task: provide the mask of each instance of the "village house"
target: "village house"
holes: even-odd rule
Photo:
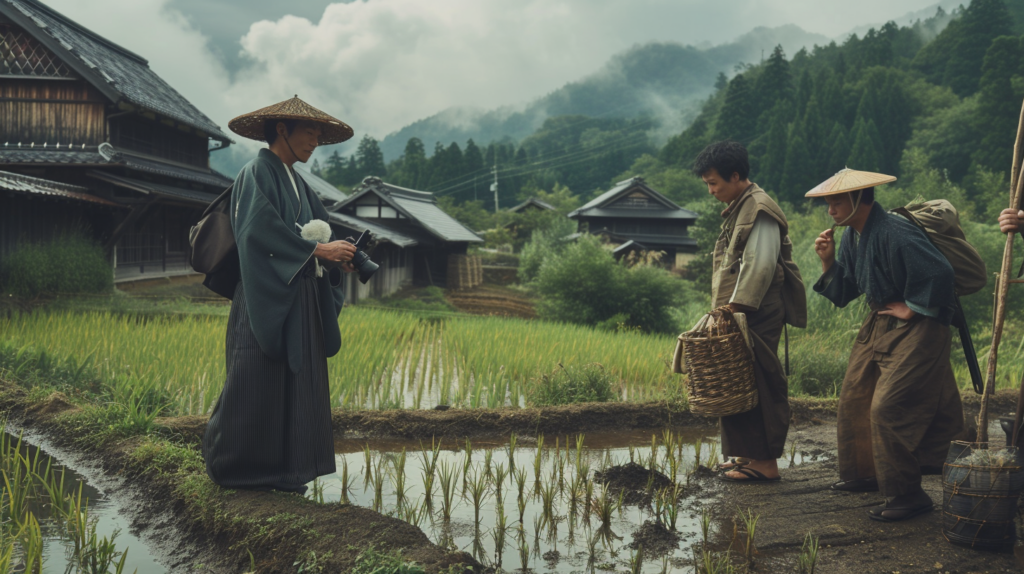
[[[225,132],[150,69],[145,59],[87,30],[36,0],[0,0],[0,260],[17,249],[20,243],[52,240],[71,229],[100,242],[108,251],[115,282],[194,273],[187,261],[188,233],[207,205],[233,181],[210,167],[210,153],[233,143]],[[370,229],[378,240],[372,256],[382,267],[367,286],[348,276],[345,291],[350,300],[389,295],[405,284],[473,286],[466,249],[482,239],[439,210],[431,194],[398,188],[370,178],[351,197],[299,165],[298,172],[333,213],[331,222],[340,238]]]
[[[352,301],[367,297],[383,297],[405,285],[432,286],[455,289],[470,288],[483,282],[479,257],[468,255],[468,245],[482,243],[483,239],[440,209],[433,194],[390,185],[377,177],[366,177],[348,198],[328,207],[336,235],[357,237],[363,230],[370,230],[378,241],[372,252],[372,259],[383,266],[367,285],[360,285],[352,273],[348,279]]]
[[[212,121],[151,70],[145,59],[83,28],[36,0],[0,0],[0,258],[10,254],[23,241],[46,241],[69,230],[83,233],[103,244],[109,251],[115,280],[189,273],[186,254],[188,231],[206,205],[232,182],[209,166],[210,150],[228,146],[232,140]]]
[[[693,259],[698,249],[696,240],[689,236],[688,228],[696,222],[698,214],[682,208],[646,184],[641,176],[618,182],[613,188],[567,215],[578,222],[577,233],[569,237],[573,238],[585,233],[598,235],[616,246],[613,252],[618,258],[631,252],[648,251],[660,251],[665,253],[660,262],[669,269],[684,269],[687,263]]]

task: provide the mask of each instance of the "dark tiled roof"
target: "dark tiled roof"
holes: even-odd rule
[[[183,179],[187,181],[226,188],[234,181],[211,169],[194,168],[148,159],[125,155],[114,159],[113,163],[121,163],[130,169],[150,173]]]
[[[147,194],[154,194],[206,205],[216,199],[218,195],[197,190],[178,187],[129,178],[95,170],[89,171],[87,175],[96,179],[110,183],[116,186]]]
[[[664,215],[657,216],[643,213],[648,210],[638,209],[634,210],[618,208],[614,210],[623,213],[614,215],[628,217],[645,218],[649,217],[662,218],[696,219],[700,216],[694,212],[682,208],[646,184],[642,177],[635,177],[617,183],[614,187],[578,209],[568,214],[568,218],[576,218],[580,216],[592,216],[594,211],[603,209],[617,199],[636,189],[640,190],[663,206],[664,210],[649,210],[653,211],[663,211],[674,214],[668,216]]]
[[[98,204],[110,207],[126,207],[91,194],[87,188],[4,171],[0,171],[0,189],[66,198]]]
[[[628,251],[636,249],[637,250],[647,250],[647,247],[640,243],[633,240],[628,240],[612,250],[614,255],[619,255]]]
[[[359,233],[368,230],[378,239],[385,240],[400,247],[405,248],[417,245],[419,242],[413,238],[381,225],[344,213],[334,212],[330,214],[330,222],[337,225],[351,229]]]
[[[34,27],[42,33],[37,37],[71,66],[88,77],[102,92],[118,94],[127,101],[198,129],[217,139],[230,141],[229,137],[211,120],[149,68],[147,60],[105,39],[70,20],[36,0],[0,0],[0,11],[19,24]],[[36,36],[36,30],[29,31]]]
[[[340,190],[329,182],[315,175],[310,171],[304,167],[299,166],[297,161],[293,166],[303,179],[326,206],[331,206],[346,199],[348,195]]]
[[[94,149],[83,151],[65,151],[34,149],[5,149],[0,143],[0,164],[63,164],[123,166],[136,171],[166,176],[202,184],[225,188],[234,181],[212,169],[188,166],[166,162],[153,158],[135,156],[124,150],[116,150],[106,158]]]
[[[48,163],[77,164],[106,164],[106,160],[94,149],[90,151],[53,151],[14,149],[6,149],[0,144],[0,164]]]
[[[529,206],[535,206],[545,210],[555,211],[554,207],[548,203],[532,197],[527,200],[509,209],[509,212],[518,212]]]
[[[364,195],[374,193],[405,216],[417,222],[433,236],[449,242],[461,242],[482,243],[483,239],[447,214],[437,206],[435,196],[431,193],[408,189],[388,184],[375,177],[367,177],[352,195],[332,209],[336,211],[347,205],[355,202]]]
[[[639,209],[617,208],[591,208],[585,212],[577,214],[575,216],[596,217],[621,218],[650,219],[681,219],[695,221],[698,215],[685,209],[668,210],[660,209]]]

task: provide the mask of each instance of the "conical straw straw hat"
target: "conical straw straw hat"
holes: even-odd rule
[[[353,129],[345,123],[308,104],[296,96],[295,97],[237,117],[229,121],[228,126],[235,133],[247,138],[259,141],[266,141],[264,135],[264,125],[266,120],[298,120],[313,121],[321,124],[322,133],[318,141],[319,145],[325,145],[339,143],[350,139],[353,135]]]
[[[820,197],[850,192],[896,181],[897,177],[878,173],[863,171],[852,170],[848,168],[844,168],[805,194],[805,197]]]

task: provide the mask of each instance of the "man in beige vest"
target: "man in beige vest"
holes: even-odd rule
[[[737,142],[724,141],[709,145],[695,158],[694,171],[707,185],[710,194],[728,206],[723,212],[722,232],[716,244],[713,259],[712,303],[715,308],[727,305],[735,312],[745,313],[754,344],[754,370],[760,404],[750,411],[721,418],[722,452],[729,460],[721,466],[724,480],[743,482],[769,482],[781,480],[776,460],[783,455],[790,419],[787,376],[776,353],[785,323],[804,328],[806,324],[806,300],[802,279],[792,258],[787,219],[775,201],[756,184],[748,181],[749,163],[747,150]]]

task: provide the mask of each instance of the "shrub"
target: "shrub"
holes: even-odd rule
[[[531,405],[540,406],[558,405],[587,402],[606,402],[615,398],[612,388],[617,379],[600,364],[592,363],[581,366],[570,365],[566,367],[561,365],[554,372],[540,376],[539,384],[532,387],[528,399]]]
[[[643,266],[628,268],[616,262],[610,252],[603,248],[598,238],[585,234],[558,255],[551,254],[545,258],[539,270],[535,285],[543,299],[538,306],[540,314],[547,319],[590,325],[623,323],[627,327],[636,327],[647,332],[674,332],[677,328],[669,309],[680,301],[685,288],[682,282],[663,269]],[[624,321],[618,320],[621,315],[627,316]]]
[[[19,297],[33,297],[43,294],[97,293],[111,290],[113,283],[113,274],[102,248],[94,242],[79,234],[69,234],[45,243],[24,243],[8,258],[3,267],[2,282],[5,290]]]
[[[546,257],[560,255],[570,244],[562,239],[571,234],[575,231],[574,222],[566,218],[552,220],[550,227],[535,230],[520,252],[518,276],[521,283],[529,283],[536,279],[541,266]]]

